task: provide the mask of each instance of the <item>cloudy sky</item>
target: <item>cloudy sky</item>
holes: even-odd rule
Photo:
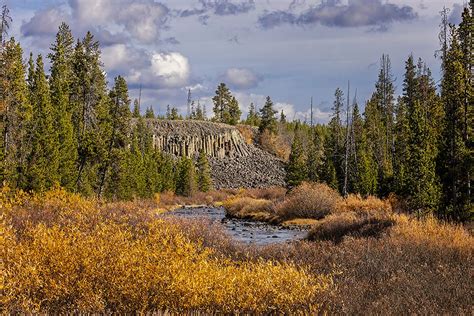
[[[325,122],[329,116],[334,90],[338,87],[344,88],[350,80],[353,94],[357,89],[358,103],[364,103],[371,93],[376,79],[380,56],[385,53],[390,55],[398,93],[401,89],[404,61],[410,53],[425,60],[438,78],[439,62],[433,57],[438,44],[439,11],[445,6],[450,9],[450,20],[455,23],[459,22],[462,7],[467,1],[416,0],[162,0],[0,0],[10,7],[14,24],[10,33],[22,42],[25,52],[46,53],[60,23],[64,21],[70,25],[76,37],[83,37],[87,30],[91,30],[102,45],[103,61],[110,82],[120,73],[129,82],[131,98],[138,97],[139,86],[143,86],[142,107],[152,105],[156,112],[164,113],[167,103],[185,109],[187,88],[192,90],[194,98],[211,109],[212,105],[210,100],[219,81],[228,83],[245,113],[251,101],[262,107],[265,96],[270,95],[279,109],[283,109],[289,118],[304,118],[309,106],[310,96],[314,98],[316,121]]]

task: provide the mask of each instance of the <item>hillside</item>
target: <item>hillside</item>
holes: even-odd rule
[[[196,158],[201,150],[205,152],[209,159],[214,185],[217,189],[226,188],[238,188],[243,187],[256,188],[285,185],[284,180],[285,175],[284,164],[281,160],[251,144],[246,143],[240,132],[236,127],[229,125],[204,121],[180,120],[167,120],[149,119],[145,121],[153,136],[153,144],[155,148],[177,157],[185,155],[189,158]]]

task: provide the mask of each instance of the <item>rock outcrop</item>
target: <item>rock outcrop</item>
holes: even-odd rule
[[[154,120],[150,119],[146,121],[153,134],[153,143],[156,148],[166,153],[176,156],[186,156],[190,158],[196,158],[201,150],[208,155],[215,188],[226,188],[284,186],[285,171],[283,162],[272,155],[246,142],[237,128],[224,124],[199,121],[182,121]]]

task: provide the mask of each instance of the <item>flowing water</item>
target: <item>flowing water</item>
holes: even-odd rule
[[[223,208],[203,207],[197,208],[184,208],[173,211],[172,214],[180,218],[193,219],[204,219],[222,225],[227,234],[228,234],[236,240],[242,242],[260,245],[269,245],[267,244],[286,242],[302,239],[306,236],[307,231],[299,229],[293,229],[283,228],[262,222],[249,221],[237,219],[227,218],[225,215],[225,211]]]

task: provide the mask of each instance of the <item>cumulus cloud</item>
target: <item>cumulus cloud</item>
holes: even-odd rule
[[[257,86],[260,81],[261,81],[261,77],[257,75],[249,69],[243,68],[229,68],[223,76],[223,80],[233,87],[243,89],[251,88]]]
[[[189,78],[190,72],[190,67],[188,59],[184,56],[179,53],[175,52],[169,53],[157,53],[153,54],[151,61],[151,69],[153,73],[161,83],[163,85],[167,87],[181,87],[186,84]]]
[[[376,27],[380,30],[386,29],[386,25],[398,21],[405,21],[417,18],[417,14],[412,7],[405,5],[400,6],[395,4],[387,3],[381,0],[348,0],[348,4],[342,4],[341,0],[327,0],[318,5],[312,6],[299,14],[294,13],[290,10],[286,11],[279,10],[279,11],[266,12],[260,16],[258,21],[261,27],[266,28],[272,28],[284,24],[299,25],[303,26],[306,25],[319,24],[331,27],[352,27],[369,26]]]
[[[34,36],[50,36],[54,35],[57,31],[59,25],[64,21],[68,19],[67,15],[61,10],[57,8],[48,8],[50,9],[43,10],[36,12],[34,16],[27,22],[21,26],[21,31],[23,35],[27,37]]]

